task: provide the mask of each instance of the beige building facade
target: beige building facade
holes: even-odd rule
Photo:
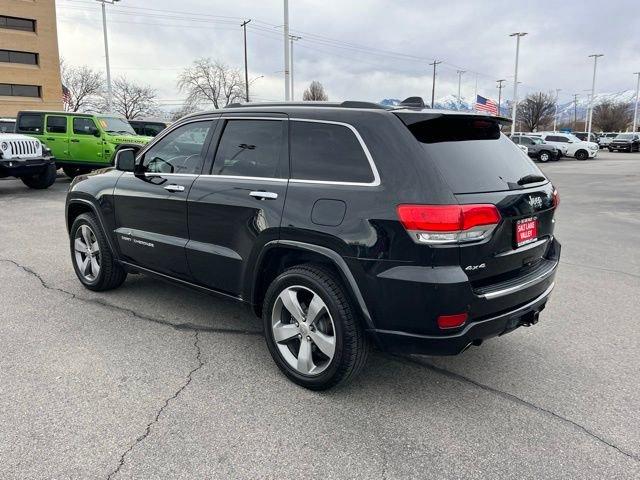
[[[55,4],[55,0],[0,0],[0,117],[15,117],[19,110],[63,110]]]

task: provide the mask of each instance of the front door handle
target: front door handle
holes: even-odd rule
[[[180,185],[171,184],[166,186],[165,185],[164,189],[170,192],[184,192],[185,188],[184,186]]]
[[[77,139],[71,139],[70,141],[73,143],[79,143],[79,140]]]
[[[48,137],[45,139],[49,141],[54,141],[55,139],[56,138]]]
[[[260,191],[252,191],[248,194],[251,196],[258,199],[265,200],[267,199],[274,200],[278,198],[278,194],[274,192]]]

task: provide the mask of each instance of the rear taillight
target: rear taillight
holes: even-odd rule
[[[555,209],[559,206],[560,202],[560,197],[558,192],[556,188],[554,187],[553,193],[552,196],[553,204],[553,208]]]
[[[466,205],[398,205],[397,210],[400,221],[416,243],[441,244],[477,241],[486,238],[500,221],[501,216],[494,204],[468,204]]]
[[[439,329],[448,329],[461,327],[467,321],[468,317],[468,313],[459,313],[461,314],[445,315],[441,315],[437,317],[437,321]]]

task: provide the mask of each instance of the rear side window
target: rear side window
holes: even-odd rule
[[[292,171],[291,178],[301,180],[308,180],[332,182],[369,183],[375,181],[371,165],[363,148],[355,134],[351,129],[343,125],[319,122],[299,121],[295,120],[290,122],[291,134],[291,153]]]
[[[43,129],[43,114],[23,114],[19,117],[17,130],[20,132],[38,133],[42,133]]]
[[[46,122],[47,132],[54,133],[66,133],[67,129],[67,121],[66,117],[62,116],[48,116]]]
[[[459,115],[444,115],[421,121],[418,113],[413,115],[401,116],[408,129],[422,145],[424,153],[424,160],[435,164],[446,182],[454,193],[473,193],[509,190],[523,188],[516,182],[526,175],[543,175],[527,156],[516,145],[500,132],[500,125],[496,120]]]
[[[284,149],[284,142],[285,122],[280,120],[229,120],[224,129],[216,154],[212,173],[216,175],[275,178],[281,178],[286,170],[283,166],[286,160],[283,155]]]
[[[563,143],[567,143],[569,142],[567,138],[563,136],[558,136],[550,135],[545,138],[546,141],[559,142]]]
[[[151,136],[153,137],[157,135],[163,130],[164,130],[165,126],[160,124],[146,124],[144,127],[143,133],[142,134],[147,136]]]

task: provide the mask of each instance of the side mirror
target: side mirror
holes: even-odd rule
[[[96,137],[100,137],[101,135],[101,133],[99,129],[94,127],[90,131],[91,134]]]
[[[135,168],[135,153],[133,149],[122,149],[117,152],[116,153],[114,161],[115,168],[120,171],[127,172],[134,172]]]

